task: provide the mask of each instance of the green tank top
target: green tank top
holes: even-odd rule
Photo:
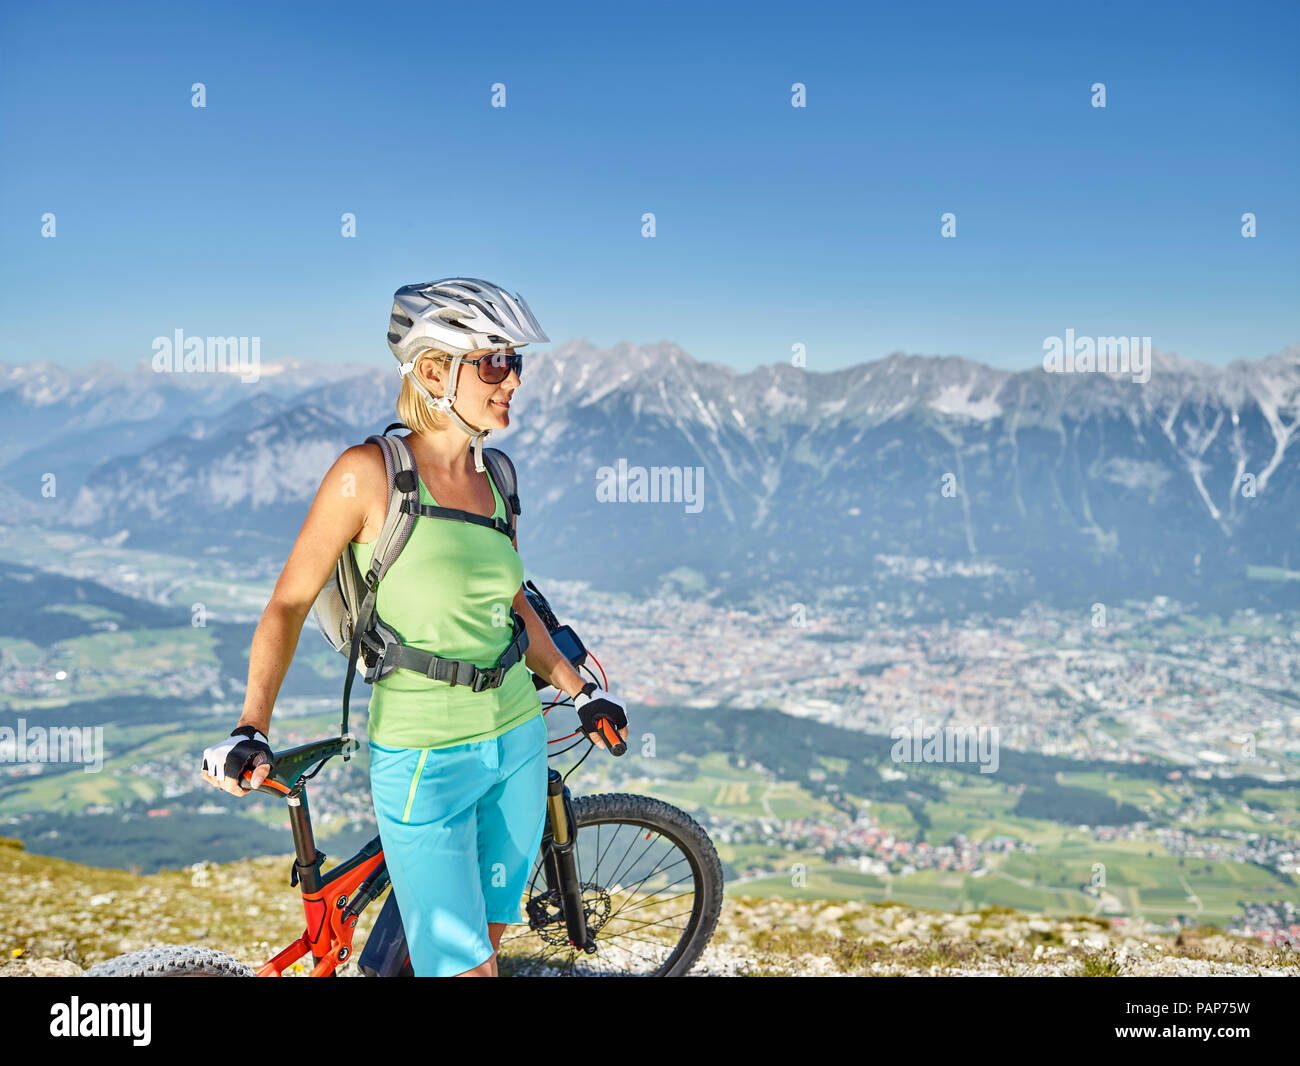
[[[493,667],[513,637],[509,610],[524,578],[522,561],[509,539],[496,530],[471,523],[417,516],[409,539],[379,585],[376,604],[379,615],[409,646],[444,657],[467,660],[480,668]],[[368,709],[368,738],[384,746],[399,748],[440,748],[493,738],[542,712],[542,705],[523,660],[508,670],[501,686],[476,693],[466,685],[453,686],[401,668],[373,684]],[[362,574],[367,571],[374,546],[375,541],[350,544]],[[489,475],[495,506],[493,517],[505,517],[504,503]],[[418,492],[421,504],[438,506],[421,477]]]

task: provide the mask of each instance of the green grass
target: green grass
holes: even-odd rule
[[[45,650],[40,646],[28,640],[21,638],[6,638],[3,649],[3,655],[6,662],[11,662],[15,665],[31,667],[41,661],[45,654]]]
[[[782,870],[769,877],[733,886],[742,895],[774,895],[784,898],[845,898],[878,902],[889,897],[911,905],[956,912],[994,905],[1061,916],[1091,913],[1099,901],[1082,890],[1091,883],[1094,863],[1103,863],[1106,882],[1103,891],[1119,900],[1124,914],[1139,915],[1160,923],[1180,914],[1193,916],[1200,923],[1224,924],[1241,915],[1240,900],[1296,898],[1296,887],[1251,864],[1187,859],[1180,869],[1176,858],[1146,842],[1123,841],[1112,844],[1065,838],[1057,849],[1036,853],[1016,852],[996,860],[991,872],[976,878],[965,872],[924,870],[908,875],[877,876],[858,872],[854,867],[829,865],[818,855],[793,852],[764,853],[757,850],[745,856],[751,861],[775,860]],[[806,883],[792,886],[790,868],[797,861],[807,865]],[[1183,877],[1202,907],[1189,900]]]
[[[1085,955],[1081,961],[1080,977],[1117,977],[1122,975],[1122,967],[1116,958],[1115,951],[1102,952]]]

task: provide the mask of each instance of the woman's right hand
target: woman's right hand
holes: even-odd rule
[[[201,774],[204,780],[216,787],[235,795],[243,796],[260,786],[271,773],[273,756],[267,737],[251,726],[242,726],[233,731],[231,736],[204,750]],[[239,781],[245,771],[251,771],[251,788],[245,788]]]

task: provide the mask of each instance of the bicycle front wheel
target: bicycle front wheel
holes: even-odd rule
[[[592,955],[570,945],[560,897],[547,889],[541,853],[536,862],[523,900],[528,924],[510,926],[500,942],[499,973],[522,976],[679,976],[685,974],[701,955],[717,924],[723,897],[723,869],[708,835],[690,815],[657,799],[626,794],[602,794],[573,800],[577,825],[575,862],[588,926],[597,947]]]

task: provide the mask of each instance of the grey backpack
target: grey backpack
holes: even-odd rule
[[[399,668],[410,669],[451,685],[463,684],[477,691],[501,685],[506,671],[522,659],[529,642],[522,618],[512,607],[513,640],[494,667],[484,670],[467,661],[444,658],[404,645],[396,632],[386,625],[376,610],[377,587],[408,541],[418,517],[470,522],[491,528],[513,540],[515,521],[520,512],[515,470],[509,457],[497,448],[484,448],[482,454],[488,472],[505,504],[508,522],[456,509],[420,504],[419,479],[414,457],[404,437],[388,437],[389,430],[406,426],[400,422],[389,425],[382,434],[368,436],[366,443],[376,443],[383,451],[388,485],[388,510],[366,573],[362,575],[350,546],[345,546],[332,573],[313,604],[312,615],[329,645],[349,659],[344,691],[342,735],[347,735],[350,692],[355,672],[362,672],[365,683],[371,684]]]

